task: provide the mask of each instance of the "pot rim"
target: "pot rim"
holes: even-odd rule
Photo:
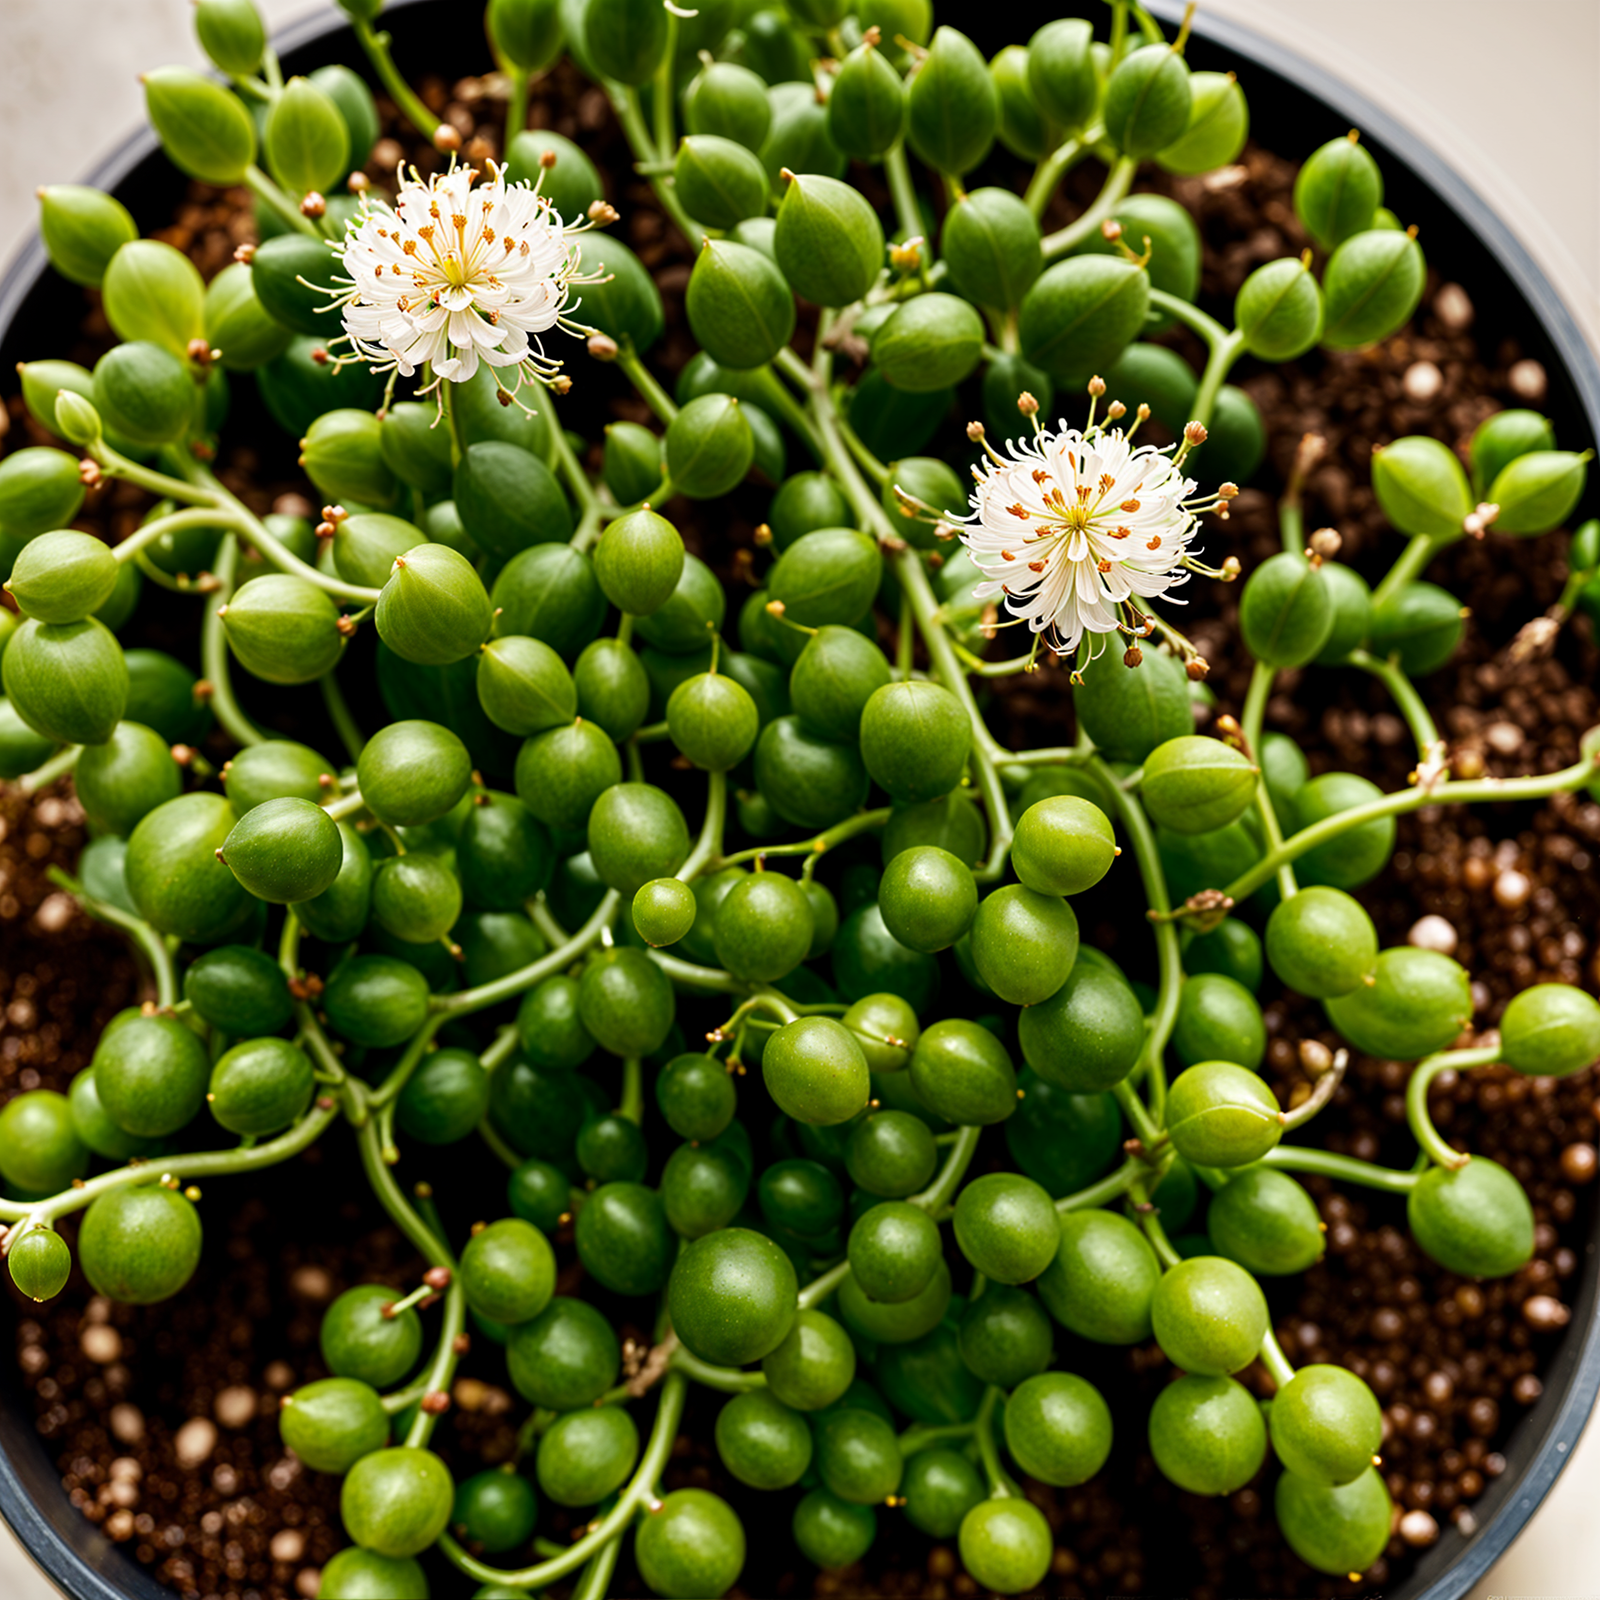
[[[1405,168],[1479,240],[1516,288],[1558,356],[1593,436],[1600,440],[1600,361],[1567,306],[1521,240],[1458,170],[1434,147],[1350,83],[1287,47],[1229,19],[1201,13],[1192,30],[1198,40],[1232,52],[1334,110]],[[1545,1498],[1570,1457],[1600,1393],[1600,1316],[1582,1316],[1596,1298],[1596,1246],[1592,1239],[1586,1254],[1588,1285],[1574,1327],[1556,1356],[1565,1385],[1535,1406],[1512,1434],[1512,1450],[1531,1445],[1532,1457],[1520,1475],[1508,1479],[1509,1491],[1437,1576],[1416,1588],[1420,1573],[1394,1593],[1397,1600],[1461,1600],[1511,1546]],[[62,1497],[53,1518],[34,1497],[16,1462],[0,1447],[0,1513],[36,1565],[72,1600],[171,1600],[172,1592],[148,1575]],[[49,262],[36,229],[12,255],[0,280],[0,331],[9,329]],[[82,181],[112,191],[161,148],[151,129],[143,126],[103,157]],[[273,34],[272,44],[281,57],[307,49],[348,30],[349,23],[335,10],[295,19]],[[1183,0],[1144,0],[1148,10],[1170,26],[1181,20]],[[389,13],[431,4],[435,0],[389,0]],[[44,1478],[55,1480],[55,1467],[46,1460]],[[26,1430],[42,1459],[44,1447]],[[1429,1555],[1445,1554],[1443,1540]]]

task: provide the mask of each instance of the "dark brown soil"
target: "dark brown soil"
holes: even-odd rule
[[[336,1480],[301,1470],[277,1438],[276,1397],[322,1372],[315,1339],[321,1306],[354,1281],[414,1282],[418,1267],[354,1178],[354,1154],[342,1132],[251,1190],[220,1182],[206,1195],[207,1255],[195,1283],[169,1305],[140,1310],[94,1299],[79,1275],[48,1308],[18,1307],[18,1359],[72,1500],[185,1598],[313,1596],[317,1569],[340,1544]],[[1592,1229],[1596,1126],[1592,1073],[1554,1084],[1493,1069],[1438,1083],[1433,1110],[1447,1136],[1506,1163],[1530,1190],[1538,1220],[1536,1260],[1510,1280],[1480,1285],[1452,1277],[1418,1254],[1394,1202],[1311,1180],[1329,1230],[1326,1261],[1271,1291],[1278,1336],[1294,1361],[1343,1361],[1370,1381],[1386,1408],[1385,1471],[1404,1517],[1360,1593],[1403,1576],[1413,1550],[1465,1529],[1567,1319],[1563,1296]],[[1462,296],[1433,282],[1415,324],[1377,350],[1242,375],[1268,420],[1269,464],[1206,544],[1249,565],[1279,548],[1273,499],[1303,432],[1322,432],[1330,450],[1308,483],[1306,528],[1337,525],[1349,560],[1376,576],[1397,549],[1367,486],[1371,447],[1403,433],[1432,432],[1459,449],[1483,414],[1529,398],[1510,386],[1516,348],[1479,349]],[[1365,897],[1386,944],[1431,912],[1449,921],[1475,982],[1476,1029],[1490,1030],[1517,989],[1545,979],[1598,984],[1600,807],[1580,795],[1533,806],[1423,811],[1402,819],[1393,869]],[[1060,1533],[1049,1594],[1352,1595],[1352,1585],[1307,1573],[1275,1533],[1270,1474],[1223,1503],[1182,1495],[1158,1476],[1143,1446],[1143,1415],[1170,1371],[1155,1346],[1112,1352],[1070,1342],[1064,1359],[1102,1386],[1117,1412],[1118,1444],[1106,1471],[1082,1490],[1036,1492]],[[0,797],[0,1094],[68,1084],[107,1017],[136,994],[137,972],[118,940],[83,920],[42,874],[82,846],[81,814],[67,791]],[[1596,652],[1582,620],[1565,631],[1551,659],[1512,670],[1502,654],[1516,628],[1554,600],[1564,576],[1564,536],[1512,545],[1495,539],[1456,547],[1429,573],[1473,606],[1466,643],[1455,661],[1421,686],[1455,752],[1503,776],[1566,765],[1595,715]],[[753,1539],[744,1595],[975,1595],[949,1546],[932,1548],[888,1510],[867,1568],[826,1576],[788,1566],[787,1501],[728,1489],[706,1444],[717,1398],[698,1392],[667,1482],[714,1484],[738,1504]],[[1386,788],[1402,787],[1415,758],[1406,729],[1374,682],[1313,671],[1281,676],[1267,724],[1295,735],[1317,769],[1358,770]],[[1204,294],[1229,297],[1250,268],[1301,244],[1288,199],[1293,168],[1252,145],[1233,184],[1176,185],[1206,231]],[[1336,1149],[1403,1167],[1413,1154],[1402,1111],[1406,1066],[1358,1057],[1315,1137]],[[512,1455],[518,1414],[497,1351],[477,1339],[435,1442],[461,1474]],[[617,195],[626,235],[658,276],[670,313],[658,366],[673,372],[692,350],[678,310],[688,252],[631,178]],[[1212,665],[1218,710],[1239,711],[1248,665],[1229,653],[1234,590],[1195,583],[1186,620]],[[166,235],[214,273],[249,231],[239,196],[196,189]],[[604,98],[561,75],[533,117],[584,141],[604,171],[626,171]],[[1285,1102],[1305,1090],[1301,1044],[1335,1041],[1317,1008],[1290,997],[1268,1004],[1269,1073]],[[1049,743],[1071,731],[1061,672],[996,685],[995,724]],[[712,536],[680,501],[690,540],[735,584],[749,569],[750,531],[764,501],[752,491]],[[463,1212],[452,1225],[502,1207],[476,1150],[428,1158],[425,1173]],[[222,467],[258,508],[307,488],[277,445],[260,454],[235,446]],[[1108,892],[1082,907],[1086,929],[1139,976],[1150,966],[1147,934]],[[593,439],[608,416],[644,414],[613,374],[580,362],[570,421]],[[83,523],[117,539],[143,514],[143,497],[116,486],[91,498]],[[435,82],[423,91],[470,136],[499,110]],[[192,611],[170,611],[147,642],[193,654]],[[1428,401],[1408,398],[1407,373],[1426,361],[1441,379]],[[8,447],[34,441],[34,427],[13,402]],[[78,355],[91,357],[107,331],[91,308]],[[643,1593],[625,1553],[614,1592]],[[441,1575],[437,1595],[469,1588]]]

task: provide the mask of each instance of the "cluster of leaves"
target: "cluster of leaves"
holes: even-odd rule
[[[568,380],[495,340],[493,271],[422,226],[438,286],[394,272],[397,328],[458,292],[472,340],[550,388],[528,405],[492,355],[467,378],[328,354],[360,236],[403,226],[362,168],[380,127],[366,82],[337,66],[284,83],[250,0],[200,0],[199,39],[232,86],[176,67],[147,75],[151,123],[184,173],[255,190],[260,242],[210,282],[95,190],[44,190],[43,236],[59,271],[99,290],[116,342],[91,372],[55,359],[22,368],[28,409],[70,446],[15,450],[0,466],[5,587],[0,773],[36,784],[71,770],[93,833],[72,890],[146,954],[156,1001],[115,1018],[68,1094],[24,1093],[0,1111],[10,1274],[35,1299],[61,1291],[73,1257],[55,1223],[83,1208],[76,1254],[96,1291],[141,1304],[177,1294],[198,1266],[202,1224],[185,1182],[283,1161],[343,1117],[357,1129],[367,1182],[430,1265],[413,1294],[357,1286],[323,1320],[328,1372],[286,1403],[283,1439],[312,1469],[342,1474],[347,1548],[323,1572],[323,1594],[425,1596],[430,1547],[501,1596],[581,1574],[575,1594],[604,1595],[623,1535],[661,1596],[720,1595],[739,1579],[746,1537],[733,1508],[705,1490],[658,1491],[691,1380],[728,1392],[714,1442],[734,1480],[794,1498],[795,1548],[824,1569],[861,1560],[885,1505],[959,1550],[980,1586],[1021,1593],[1048,1572],[1053,1535],[1011,1473],[1066,1487],[1098,1473],[1111,1451],[1111,1407],[1071,1366],[1080,1345],[1156,1342],[1178,1371],[1147,1423],[1156,1466],[1185,1490],[1230,1494],[1277,1456],[1276,1515],[1293,1550],[1327,1573],[1369,1567],[1390,1535],[1376,1399],[1348,1370],[1292,1367],[1274,1340],[1259,1279],[1303,1272],[1323,1251],[1303,1169],[1402,1194],[1417,1243],[1451,1271],[1498,1276],[1530,1259],[1533,1212],[1512,1175],[1443,1141],[1426,1114],[1432,1077],[1501,1060],[1528,1074],[1576,1072],[1600,1054],[1600,1004],[1574,987],[1540,985],[1511,1003],[1494,1044],[1452,1049],[1474,1018],[1468,972],[1434,950],[1383,948],[1355,892],[1386,869],[1398,814],[1421,804],[1541,796],[1594,783],[1595,749],[1563,772],[1501,782],[1456,776],[1414,680],[1445,664],[1461,640],[1461,605],[1420,574],[1456,538],[1542,535],[1573,512],[1587,469],[1533,412],[1500,412],[1473,436],[1468,470],[1432,438],[1400,439],[1374,456],[1374,490],[1403,544],[1375,590],[1284,502],[1284,548],[1244,581],[1239,643],[1257,665],[1240,717],[1194,732],[1207,666],[1154,603],[1175,581],[1239,576],[1186,554],[1201,515],[1186,464],[1246,482],[1263,457],[1263,422],[1230,367],[1376,343],[1406,324],[1423,290],[1421,248],[1384,207],[1378,165],[1352,137],[1308,158],[1294,200],[1315,249],[1252,273],[1226,326],[1197,307],[1200,236],[1181,205],[1129,189],[1143,161],[1198,174],[1239,155],[1248,113],[1233,75],[1195,72],[1138,6],[1113,0],[1108,39],[1068,18],[988,60],[919,0],[664,8],[658,0],[492,0],[488,34],[512,88],[505,164],[492,181],[563,241],[552,302],[578,283],[589,355],[625,375],[660,422],[609,427],[597,482],[555,412]],[[684,309],[699,349],[668,395],[644,362],[666,323],[657,284],[624,244],[579,225],[611,218],[601,173],[567,140],[524,128],[529,81],[566,51],[608,94],[663,207],[698,248]],[[1415,1062],[1408,1111],[1426,1163],[1397,1173],[1283,1141],[1332,1098],[1343,1058],[1290,1110],[1262,1079],[1264,991],[1313,996],[1353,1050]],[[1354,772],[1310,776],[1303,752],[1261,722],[1277,672],[1307,666],[1372,673],[1388,685],[1418,744],[1415,787],[1389,796]],[[531,1407],[517,1464],[456,1483],[428,1445],[470,1320]],[[983,720],[984,681],[1034,663],[991,658],[1000,605],[1022,610],[1013,561],[1040,641],[1071,657],[1076,745],[1007,750]],[[252,381],[326,507],[320,520],[254,515],[208,471],[236,383]],[[769,484],[760,584],[731,618],[723,585],[658,508],[741,493]],[[457,1247],[392,1165],[480,1135],[510,1169],[472,1202],[506,1212]],[[1140,978],[1081,942],[1072,900],[1109,874],[1150,912],[1155,961]],[[203,597],[199,668],[118,642],[148,582]],[[263,736],[234,680],[320,687],[344,752]],[[655,1320],[657,1344],[628,1370],[609,1316],[582,1296],[557,1296],[553,1235],[570,1220],[585,1279]],[[69,526],[101,477],[149,490],[145,524],[115,547]],[[390,97],[438,147],[460,142],[408,89],[366,4],[345,7]],[[958,404],[1018,445],[969,460],[925,453]],[[1106,169],[1098,199],[1055,233],[1040,224],[1066,171],[1086,160]],[[339,669],[370,623],[382,704],[345,705]],[[1173,485],[1141,575],[1118,545],[1156,483]],[[1037,166],[1028,189],[964,186],[996,143]],[[1599,586],[1600,528],[1588,525],[1554,627]],[[536,1539],[540,1498],[597,1513],[570,1548]],[[1085,428],[1041,428],[1057,394],[1094,396]],[[851,161],[883,167],[893,224],[849,180]],[[1200,373],[1160,339],[1177,322],[1206,343]],[[691,1049],[679,1003],[727,1018]],[[1235,1375],[1261,1360],[1277,1391],[1264,1409]],[[1077,609],[1039,595],[1074,562]],[[790,345],[800,316],[817,318],[811,359]],[[943,210],[918,191],[912,157],[937,179]],[[239,1143],[197,1152],[212,1121]],[[238,746],[218,773],[195,747]],[[442,1305],[431,1355],[419,1312]],[[1135,425],[1183,442],[1133,446]]]

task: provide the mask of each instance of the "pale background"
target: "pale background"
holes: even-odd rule
[[[1204,8],[1283,40],[1351,80],[1448,156],[1521,235],[1600,350],[1600,0],[1203,0]],[[201,63],[183,0],[0,0],[0,259],[9,257],[33,224],[33,191],[40,183],[76,179],[143,116],[136,72],[166,63]],[[1600,1431],[1596,1427],[1518,1545],[1472,1599],[1591,1600],[1600,1590]],[[7,1600],[51,1600],[51,1591],[0,1528],[0,1595]],[[304,0],[257,0],[272,27],[312,9]],[[959,26],[962,0],[938,0],[937,16]],[[1030,27],[1018,7],[1018,35]],[[480,8],[463,3],[463,22]]]

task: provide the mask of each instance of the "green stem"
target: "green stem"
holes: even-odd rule
[[[448,995],[434,997],[431,1002],[433,1009],[447,1017],[467,1015],[516,996],[563,969],[598,941],[615,916],[620,903],[620,896],[613,890],[607,893],[594,913],[566,944],[532,963],[491,982]]]
[[[1149,1114],[1157,1130],[1164,1112],[1166,1085],[1164,1053],[1175,1026],[1183,978],[1180,932],[1170,917],[1171,901],[1155,835],[1143,810],[1098,757],[1091,757],[1085,765],[1099,778],[1111,798],[1114,812],[1133,849],[1148,910],[1155,915],[1151,922],[1158,958],[1158,996],[1141,1056],[1150,1099]],[[1137,1133],[1147,1146],[1153,1143],[1149,1130],[1135,1124]],[[1145,1109],[1129,1087],[1128,1102]]]
[[[173,960],[164,939],[148,922],[89,894],[79,882],[60,869],[52,867],[47,874],[50,880],[75,898],[85,913],[96,920],[117,928],[129,936],[143,953],[150,965],[157,989],[157,1005],[168,1011],[178,1003],[178,990]]]
[[[713,860],[721,854],[726,819],[727,793],[726,773],[719,771],[708,772],[706,808],[701,830],[693,850],[675,876],[685,883],[692,881]]]
[[[586,517],[593,513],[604,513],[599,496],[573,451],[552,405],[550,421],[553,459],[556,469],[579,504],[581,513]],[[552,404],[547,398],[546,405]]]
[[[1136,1158],[1130,1158],[1105,1177],[1081,1190],[1063,1197],[1054,1203],[1058,1213],[1101,1207],[1124,1194],[1142,1177],[1148,1177],[1150,1169],[1147,1163]]]
[[[950,1203],[976,1152],[982,1131],[980,1126],[966,1125],[958,1129],[958,1136],[947,1152],[943,1166],[927,1189],[911,1197],[908,1203],[934,1215]]]
[[[1098,195],[1082,214],[1071,223],[1043,238],[1042,246],[1046,263],[1066,254],[1098,231],[1127,193],[1137,169],[1137,160],[1124,156],[1112,166]]]
[[[382,1108],[397,1097],[422,1059],[444,1019],[436,1014],[426,1019],[409,1040],[400,1059],[369,1097],[369,1103],[373,1109]]]
[[[1350,652],[1346,659],[1347,663],[1369,673],[1383,682],[1408,725],[1421,758],[1426,761],[1441,741],[1437,727],[1419,692],[1400,666],[1397,658],[1383,659],[1359,648]]]
[[[1135,1214],[1164,1270],[1177,1265],[1182,1258],[1171,1242],[1160,1220],[1158,1209],[1150,1202],[1146,1182],[1136,1181],[1132,1186],[1131,1190],[1135,1203]]]
[[[753,846],[730,855],[713,858],[716,869],[764,858],[801,855],[821,855],[851,838],[884,826],[892,814],[892,807],[883,807],[860,812],[809,839],[790,844]]]
[[[1209,357],[1201,378],[1192,410],[1192,420],[1204,425],[1209,425],[1217,397],[1230,369],[1244,349],[1243,335],[1236,331],[1226,335],[1222,342],[1212,346]]]
[[[1190,302],[1168,292],[1152,288],[1149,292],[1151,309],[1166,313],[1198,334],[1212,351],[1232,337],[1228,329]]]
[[[505,150],[508,156],[515,138],[526,128],[529,96],[529,74],[515,67],[506,67],[511,89],[508,96],[505,132]]]
[[[1066,140],[1040,160],[1030,180],[1023,198],[1036,220],[1041,220],[1066,172],[1089,152],[1103,134],[1103,129],[1097,124],[1078,138]]]
[[[998,1401],[1002,1398],[1002,1390],[991,1384],[986,1390],[973,1423],[973,1435],[977,1444],[991,1498],[1012,1497],[1018,1490],[1001,1465],[994,1428],[994,1415]]]
[[[337,681],[336,669],[331,669],[318,680],[325,707],[337,733],[352,763],[359,761],[365,742]]]
[[[112,1190],[155,1183],[182,1184],[200,1178],[247,1173],[276,1165],[310,1147],[337,1115],[337,1106],[318,1103],[293,1128],[264,1144],[150,1160],[112,1170],[37,1203],[0,1201],[0,1219],[50,1222],[88,1206],[94,1199]]]
[[[1262,730],[1266,705],[1277,671],[1267,663],[1258,661],[1254,666],[1241,717],[1241,727],[1250,758],[1260,766]],[[1262,826],[1264,840],[1269,851],[1279,848],[1283,841],[1282,831],[1265,780],[1258,780],[1255,804]],[[1291,866],[1285,864],[1278,871],[1279,888],[1284,899],[1292,898],[1298,891],[1298,883]]]
[[[898,229],[903,242],[915,237],[923,237],[924,258],[931,266],[933,253],[926,238],[926,229],[907,159],[903,141],[897,141],[883,157],[882,165],[893,205]]]
[[[686,1377],[719,1391],[727,1393],[740,1393],[767,1386],[767,1379],[764,1372],[718,1366],[704,1361],[678,1343],[674,1348],[669,1359],[671,1370],[682,1373]]]
[[[1223,891],[1236,902],[1245,899],[1278,871],[1279,867],[1327,841],[1377,818],[1402,814],[1431,805],[1489,802],[1499,803],[1543,799],[1557,793],[1577,789],[1594,778],[1597,758],[1587,755],[1576,764],[1553,773],[1510,779],[1486,778],[1467,781],[1444,781],[1432,787],[1397,791],[1322,820],[1289,836],[1279,848],[1270,851]]]
[[[1149,1111],[1132,1088],[1128,1081],[1124,1080],[1113,1087],[1112,1092],[1134,1132],[1149,1153],[1154,1150],[1163,1137],[1162,1129],[1152,1118]]]
[[[663,160],[669,159],[676,143],[674,109],[674,60],[678,30],[678,18],[671,8],[667,8],[665,45],[653,86],[653,142],[656,153]]]
[[[611,97],[619,121],[636,158],[637,168],[647,179],[658,200],[681,231],[696,255],[699,251],[708,235],[687,213],[676,193],[670,177],[663,172],[660,164],[671,160],[671,151],[657,148],[654,137],[646,123],[638,90],[632,87],[611,86]]]
[[[1003,763],[1010,758],[989,731],[977,706],[969,681],[956,656],[948,635],[937,615],[939,608],[920,555],[915,549],[905,548],[895,558],[898,576],[907,595],[935,672],[942,684],[960,700],[973,728],[975,749],[981,749],[994,761]],[[893,531],[876,500],[869,496],[881,528]],[[1001,818],[991,818],[991,827],[1001,826]]]
[[[804,409],[780,382],[769,366],[756,369],[747,375],[756,385],[761,402],[793,430],[819,462],[824,459],[823,446],[815,428]]]
[[[245,168],[244,181],[251,191],[293,231],[303,233],[321,241],[323,236],[313,222],[302,214],[297,204],[259,167],[252,163]]]
[[[381,1403],[386,1414],[395,1416],[417,1403],[427,1391],[427,1382],[423,1379],[410,1384],[406,1388],[381,1397]]]
[[[658,419],[665,425],[671,423],[677,415],[678,407],[650,372],[629,344],[624,341],[619,347],[614,363],[624,374]]]
[[[17,780],[17,786],[22,795],[32,795],[73,771],[82,753],[83,746],[70,745],[63,748],[32,772]]]
[[[847,1259],[838,1263],[814,1279],[798,1296],[799,1309],[813,1308],[827,1299],[850,1274],[851,1269]]]
[[[457,1341],[465,1329],[466,1305],[459,1274],[454,1274],[445,1296],[443,1316],[433,1359],[424,1377],[425,1392],[448,1396],[452,1379],[460,1354]],[[426,1446],[439,1416],[420,1405],[403,1442],[407,1448],[421,1448]]]
[[[550,1585],[585,1564],[591,1557],[620,1536],[639,1508],[653,1498],[655,1485],[668,1461],[681,1419],[688,1382],[681,1373],[669,1372],[661,1385],[657,1411],[647,1445],[630,1482],[609,1511],[586,1534],[563,1553],[528,1568],[510,1571],[492,1568],[470,1556],[448,1532],[439,1535],[439,1548],[459,1569],[483,1583],[502,1583],[514,1588],[537,1589]]]
[[[1459,540],[1464,534],[1452,534],[1444,537],[1415,536],[1410,539],[1388,572],[1373,591],[1372,600],[1374,608],[1381,606],[1400,589],[1421,575],[1436,554]]]
[[[989,819],[991,840],[989,854],[982,866],[975,871],[975,879],[980,882],[997,881],[1005,872],[1014,832],[1009,806],[994,757],[982,742],[975,740],[972,754]]]
[[[642,1064],[638,1057],[630,1056],[623,1059],[622,1093],[617,1108],[618,1115],[638,1125],[642,1120],[643,1108]]]
[[[1270,1325],[1265,1334],[1260,1348],[1259,1357],[1278,1390],[1282,1390],[1294,1377],[1295,1370],[1282,1349]]]
[[[224,537],[219,549],[215,573],[219,586],[213,598],[219,603],[207,607],[202,623],[201,636],[202,671],[211,691],[211,708],[226,732],[240,744],[249,746],[264,742],[264,736],[243,712],[233,693],[229,655],[221,610],[233,592],[239,552],[237,538],[231,534]]]
[[[1284,1170],[1311,1173],[1398,1195],[1408,1194],[1415,1187],[1421,1176],[1419,1172],[1401,1172],[1326,1150],[1279,1144],[1263,1158],[1263,1164]]]
[[[369,20],[353,17],[352,24],[363,49],[394,104],[431,145],[440,123],[409,85],[397,68],[389,51],[390,34],[376,31]]]
[[[1472,1160],[1469,1153],[1456,1150],[1446,1142],[1433,1123],[1428,1109],[1427,1098],[1430,1085],[1442,1072],[1465,1070],[1496,1063],[1500,1058],[1500,1049],[1496,1046],[1440,1052],[1423,1059],[1413,1070],[1406,1087],[1406,1112],[1408,1124],[1419,1146],[1433,1162],[1450,1170],[1457,1170]]]
[[[733,994],[743,996],[747,995],[748,985],[723,970],[702,966],[671,955],[662,950],[652,949],[646,952],[649,957],[674,984],[703,992]]]
[[[601,1546],[587,1563],[569,1595],[569,1600],[606,1600],[611,1592],[611,1584],[620,1555],[622,1539],[616,1538]]]
[[[211,506],[190,506],[182,510],[151,519],[111,549],[113,558],[120,562],[129,560],[168,533],[192,527],[214,527],[219,520],[216,512]]]

